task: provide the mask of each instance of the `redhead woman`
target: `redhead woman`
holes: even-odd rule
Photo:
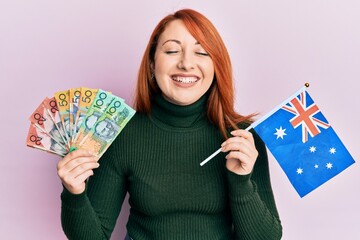
[[[128,233],[125,239],[142,240],[179,240],[280,239],[282,235],[282,227],[271,187],[266,149],[264,144],[255,132],[243,130],[251,123],[251,116],[242,116],[234,111],[234,94],[231,63],[226,47],[214,26],[205,16],[191,9],[184,9],[167,16],[158,23],[151,36],[140,65],[134,107],[138,111],[100,160],[95,158],[85,151],[80,149],[70,153],[58,163],[58,174],[63,184],[61,217],[63,230],[69,239],[109,239],[113,230],[126,194],[129,193],[130,214],[126,226]],[[212,161],[201,167],[200,162],[220,147],[223,149]]]

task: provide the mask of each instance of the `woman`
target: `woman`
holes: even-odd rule
[[[128,234],[127,239],[141,240],[146,239],[186,240],[237,239],[281,239],[282,230],[270,183],[268,164],[265,146],[256,134],[238,128],[247,128],[251,118],[238,115],[234,110],[234,102],[231,63],[226,49],[217,31],[207,18],[194,10],[184,9],[162,19],[151,36],[140,67],[135,102],[136,114],[100,160],[81,149],[68,154],[58,165],[58,173],[64,186],[62,196],[62,226],[69,239],[109,239],[114,227],[126,193],[129,193],[130,214],[127,225]],[[200,162],[222,145],[222,153],[216,156],[212,161],[200,168]],[[84,180],[93,175],[86,185]]]

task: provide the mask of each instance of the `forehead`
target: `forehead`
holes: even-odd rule
[[[177,40],[181,42],[181,43],[186,42],[191,42],[196,43],[197,41],[190,33],[186,27],[182,20],[173,20],[166,25],[165,29],[159,38],[159,43],[161,44],[170,39]]]

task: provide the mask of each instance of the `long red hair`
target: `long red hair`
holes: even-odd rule
[[[152,79],[152,65],[158,40],[169,22],[178,19],[182,20],[190,33],[201,45],[209,55],[213,61],[215,74],[214,79],[209,91],[208,106],[207,114],[208,118],[213,124],[217,126],[225,138],[228,138],[227,129],[231,128],[237,129],[237,124],[242,122],[249,124],[253,115],[247,116],[243,116],[235,112],[234,105],[234,91],[232,71],[232,67],[229,55],[224,43],[214,25],[204,16],[198,12],[190,9],[182,9],[163,18],[158,24],[151,35],[143,56],[138,74],[138,79],[137,83],[135,100],[134,104],[136,111],[149,114],[151,110],[151,100],[154,95],[160,91],[156,83]]]

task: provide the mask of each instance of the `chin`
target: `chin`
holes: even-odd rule
[[[176,104],[179,105],[184,106],[192,104],[198,100],[198,98],[194,99],[185,99],[185,100],[183,99],[179,101],[176,101]]]

